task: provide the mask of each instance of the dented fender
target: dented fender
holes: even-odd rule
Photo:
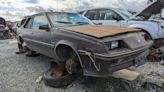
[[[162,38],[162,34],[163,34],[161,30],[160,32],[159,25],[156,23],[151,22],[149,23],[142,23],[144,24],[141,23],[137,24],[133,24],[127,27],[130,28],[134,28],[141,29],[147,32],[148,34],[149,32],[149,36],[150,35],[152,39],[157,39]],[[151,26],[151,27],[150,28],[150,26]]]

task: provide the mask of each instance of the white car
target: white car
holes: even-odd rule
[[[142,11],[134,15],[133,15],[129,12],[125,10],[117,8],[99,8],[91,9],[79,12],[81,14],[85,16],[91,20],[93,21],[93,23],[100,25],[104,25],[119,26],[123,26],[131,28],[136,28],[141,29],[147,33],[148,33],[149,37],[150,37],[154,40],[164,39],[164,11],[162,11],[162,10],[164,6],[164,0],[156,0],[151,3]]]

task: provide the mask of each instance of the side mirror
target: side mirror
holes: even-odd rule
[[[121,18],[115,17],[112,18],[118,22],[122,19]]]
[[[164,7],[161,11],[161,15],[164,20]]]
[[[49,26],[47,25],[40,25],[39,28],[40,29],[44,30],[49,31]]]

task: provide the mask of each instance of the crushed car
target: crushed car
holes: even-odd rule
[[[164,45],[164,40],[163,42],[164,34],[164,25],[163,20],[164,22],[164,16],[161,16],[164,14],[162,10],[164,7],[164,1],[162,0],[154,0],[147,5],[143,10],[139,12],[134,15],[133,15],[129,12],[126,10],[118,8],[98,8],[90,9],[78,12],[81,14],[85,16],[91,20],[92,20],[93,23],[100,25],[107,25],[118,26],[131,28],[135,28],[140,29],[148,34],[155,42],[157,48],[159,48]]]

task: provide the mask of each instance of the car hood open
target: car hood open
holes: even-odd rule
[[[144,17],[145,19],[146,20],[147,20],[154,14],[160,13],[162,8],[164,8],[164,0],[155,0],[151,3],[141,11],[134,15],[133,17],[140,16]]]
[[[102,26],[98,25],[88,25],[84,26],[75,26],[63,28],[74,32],[76,32],[84,34],[98,38],[107,37],[107,36],[111,36],[124,33],[131,32],[136,32],[141,30],[137,29],[131,29],[123,27],[108,26],[104,26],[100,25]]]

